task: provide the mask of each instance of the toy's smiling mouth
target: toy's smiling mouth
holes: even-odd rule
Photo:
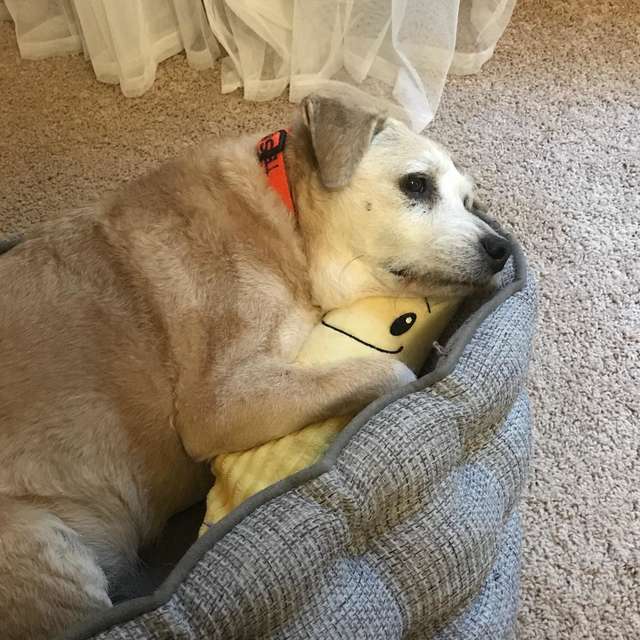
[[[326,327],[331,329],[348,337],[356,341],[361,344],[380,352],[390,354],[398,354],[403,350],[403,346],[401,346],[395,350],[387,350],[369,343],[343,330],[328,323],[324,319],[320,322]]]

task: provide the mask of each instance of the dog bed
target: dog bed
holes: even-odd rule
[[[396,638],[497,639],[513,637],[518,600],[521,541],[518,501],[525,481],[530,456],[531,426],[525,383],[534,328],[536,300],[535,287],[521,250],[517,246],[496,293],[464,316],[431,361],[428,373],[407,388],[377,401],[350,422],[320,462],[253,496],[192,545],[162,584],[149,595],[124,602],[69,632],[68,640],[211,639],[358,638],[387,640]]]

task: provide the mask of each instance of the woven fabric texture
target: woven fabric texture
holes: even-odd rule
[[[256,507],[221,537],[213,530],[206,535],[213,542],[163,605],[116,625],[94,637],[102,640],[286,638],[351,639],[435,638],[439,640],[501,639],[513,637],[518,598],[521,539],[518,504],[528,468],[531,442],[531,424],[525,384],[535,320],[535,285],[530,277],[523,289],[507,298],[483,320],[464,349],[452,372],[433,384],[387,404],[354,432],[325,473]]]

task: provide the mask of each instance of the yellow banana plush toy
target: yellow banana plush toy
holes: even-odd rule
[[[458,300],[440,300],[420,298],[394,298],[373,297],[360,300],[348,306],[328,312],[310,334],[296,361],[310,366],[346,358],[370,356],[373,352],[382,353],[399,359],[417,373],[422,366],[430,349],[450,320],[458,305]],[[312,464],[320,458],[336,435],[352,417],[342,416],[314,424],[302,427],[299,431],[249,450],[230,454],[219,455],[212,461],[212,471],[216,479],[207,499],[207,509],[200,535],[252,495]]]

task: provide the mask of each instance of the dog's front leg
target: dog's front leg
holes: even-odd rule
[[[385,357],[348,359],[342,362],[312,367],[266,360],[238,370],[223,381],[218,380],[210,393],[208,402],[188,402],[177,410],[176,426],[186,450],[196,460],[209,460],[219,453],[247,449],[288,434],[306,425],[335,416],[353,414],[378,397],[415,379],[414,374],[401,362]],[[203,398],[203,392],[195,396]]]

